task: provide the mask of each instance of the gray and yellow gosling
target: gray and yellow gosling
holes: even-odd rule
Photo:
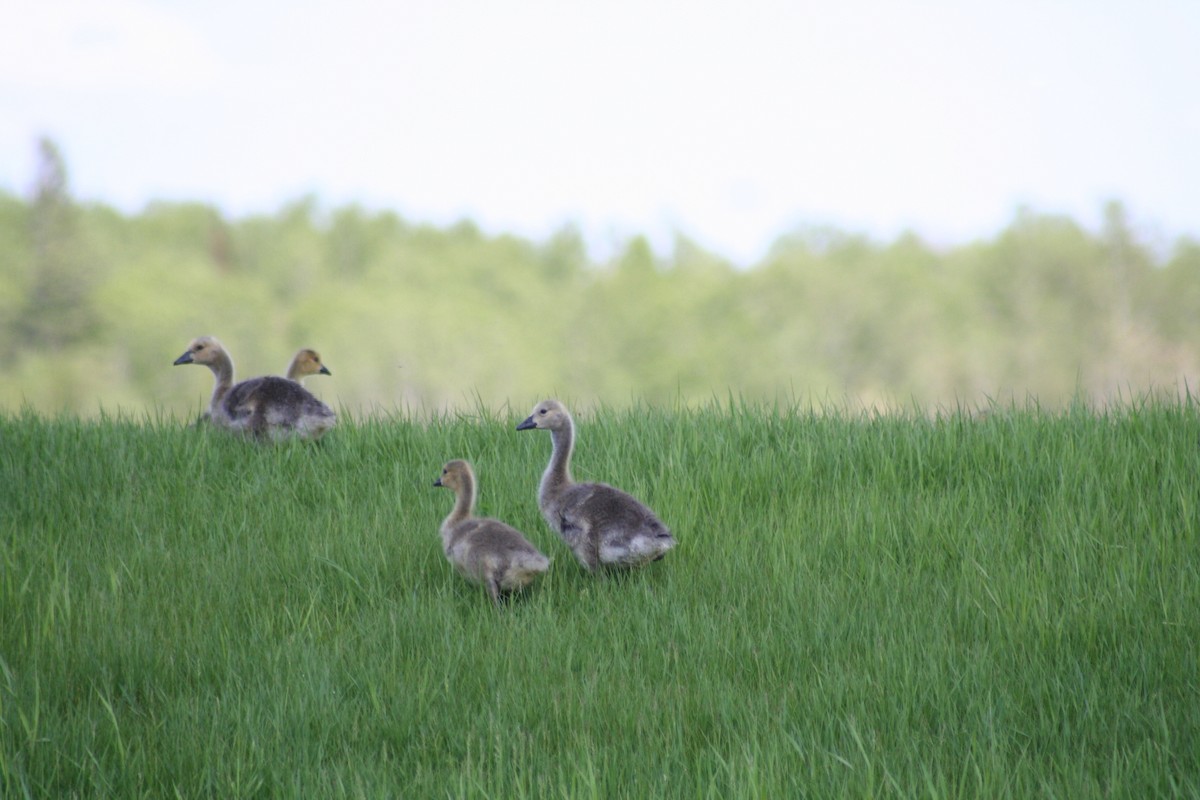
[[[447,559],[462,576],[485,587],[498,608],[504,594],[522,589],[549,568],[550,560],[540,552],[516,529],[496,519],[473,517],[476,494],[476,480],[470,465],[465,460],[453,460],[446,463],[434,485],[451,489],[456,495],[455,505],[440,527],[443,548]]]
[[[570,461],[574,445],[575,433],[572,417],[561,402],[551,399],[539,403],[528,417],[516,427],[518,431],[541,429],[551,431],[552,454],[539,486],[538,505],[548,525],[560,535],[584,567],[591,571],[601,567],[637,567],[662,558],[677,543],[669,530],[650,509],[628,493],[603,483],[575,482],[570,473]]]

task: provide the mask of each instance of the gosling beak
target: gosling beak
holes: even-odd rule
[[[516,426],[516,430],[519,431],[537,428],[532,414],[522,422]]]
[[[173,365],[189,364],[193,362],[193,357],[190,350],[185,352],[174,361]]]
[[[444,486],[440,478],[436,480],[435,480],[433,484],[431,484],[435,487],[440,487]]]
[[[331,376],[332,372],[325,366],[323,364],[317,374],[322,374]]]

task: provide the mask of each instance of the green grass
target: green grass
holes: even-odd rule
[[[953,412],[936,419],[730,404],[694,409],[645,407],[580,415],[575,477],[611,481],[644,498],[675,531],[680,545],[667,559],[635,574],[601,579],[584,573],[536,512],[535,489],[551,447],[547,435],[512,430],[527,410],[425,419],[396,416],[345,422],[321,443],[259,447],[163,419],[0,417],[0,794],[4,797],[836,797],[1200,797],[1200,409],[1191,401],[1144,400],[1106,411],[1001,410],[981,420]],[[430,485],[451,457],[471,459],[480,478],[479,512],[512,523],[555,560],[549,574],[501,613],[444,562],[437,531],[453,496]]]

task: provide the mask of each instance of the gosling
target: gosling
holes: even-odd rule
[[[304,348],[297,352],[290,363],[286,375],[287,379],[302,384],[306,377],[319,374],[326,375],[332,375],[331,371],[324,365],[319,354],[315,350]]]
[[[222,429],[252,435],[259,440],[285,438],[292,435],[310,439],[319,438],[335,424],[336,416],[332,410],[297,383],[277,376],[265,376],[233,384],[234,369],[232,360],[219,341],[208,335],[192,340],[185,352],[174,361],[174,365],[197,364],[207,366],[214,374],[214,387],[209,406],[209,420]]]
[[[549,568],[550,560],[540,552],[516,529],[496,519],[473,517],[476,494],[476,481],[471,466],[465,460],[452,460],[445,464],[439,477],[432,485],[452,489],[456,495],[455,505],[440,527],[443,549],[448,560],[461,575],[471,581],[485,586],[495,605],[500,607],[504,594],[524,588]]]
[[[669,530],[650,509],[628,493],[603,483],[576,483],[571,476],[570,463],[575,438],[574,423],[565,406],[557,400],[546,400],[535,407],[530,415],[517,426],[517,430],[545,429],[551,432],[552,454],[539,486],[538,505],[548,525],[559,534],[585,568],[590,571],[603,567],[632,568],[660,559],[677,543]]]

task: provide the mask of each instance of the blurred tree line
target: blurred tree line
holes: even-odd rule
[[[209,373],[170,366],[193,335],[216,334],[229,348],[241,377],[282,372],[295,348],[318,348],[335,375],[306,383],[321,397],[360,415],[382,410],[527,403],[554,393],[580,402],[691,401],[734,393],[750,399],[792,398],[889,406],[980,405],[990,399],[1060,405],[1082,394],[1099,401],[1152,388],[1180,391],[1200,378],[1200,243],[1182,239],[1164,256],[1139,241],[1121,204],[1110,203],[1100,232],[1089,232],[1068,218],[1021,210],[995,239],[935,250],[912,233],[888,243],[825,227],[802,228],[778,240],[764,261],[744,270],[681,236],[667,255],[634,236],[611,261],[593,262],[578,231],[568,226],[543,242],[485,234],[468,221],[442,229],[356,206],[328,209],[305,197],[268,216],[228,219],[214,207],[192,203],[156,203],[135,216],[71,199],[63,157],[51,140],[39,142],[37,179],[27,198],[0,192],[0,357],[7,380],[0,384],[0,409],[13,411],[26,404],[44,412],[161,409],[183,416],[200,408],[212,387]]]

